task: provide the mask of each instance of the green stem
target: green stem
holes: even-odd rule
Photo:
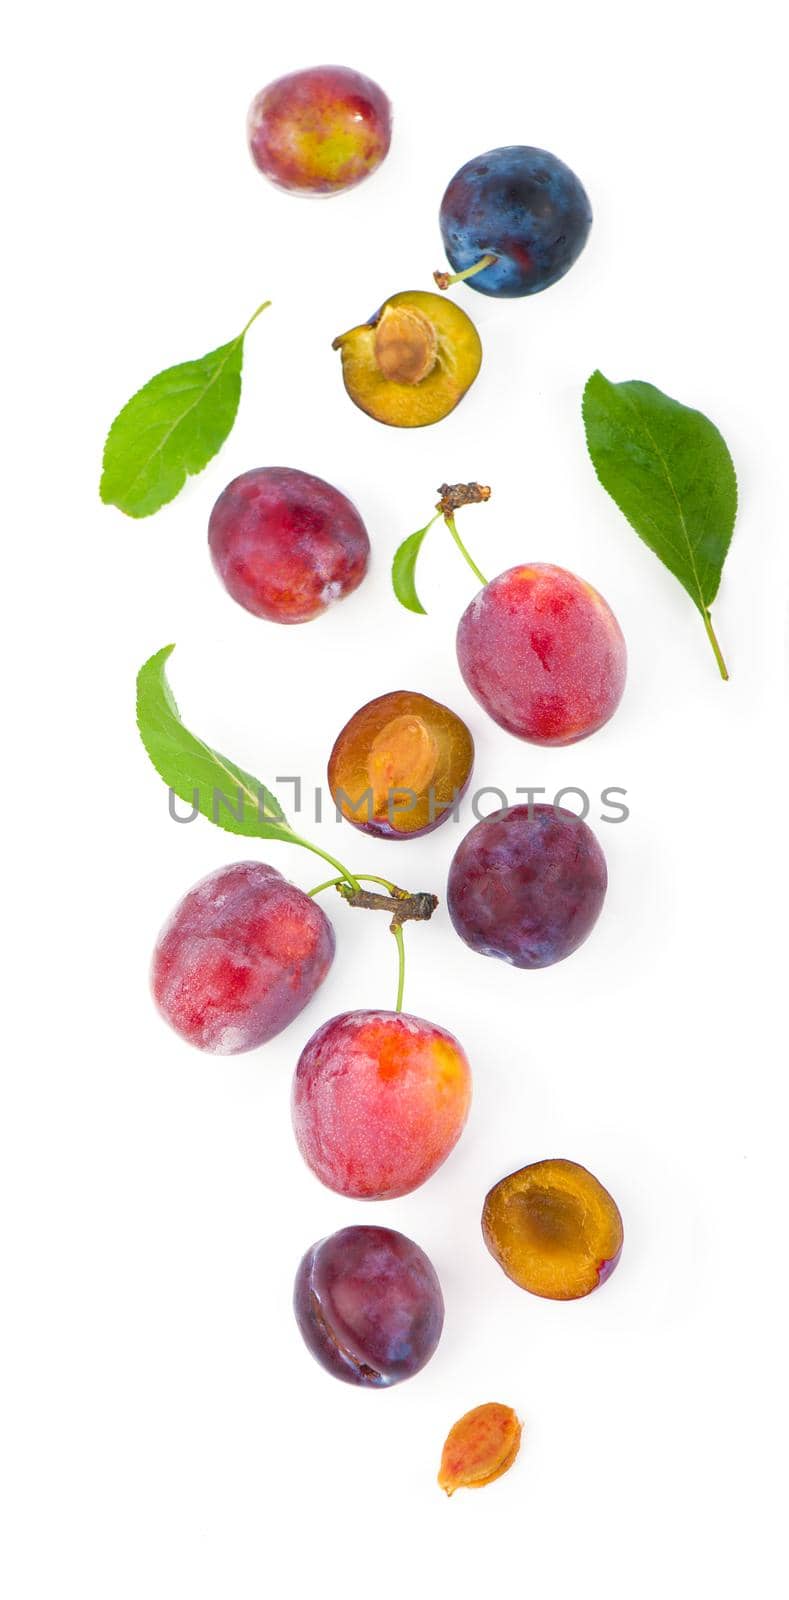
[[[355,888],[358,888],[361,882],[374,882],[385,888],[390,894],[395,895],[395,886],[388,881],[378,876],[366,874],[356,874]],[[335,887],[343,882],[350,880],[350,874],[343,877],[330,879],[317,886],[312,890],[308,892],[308,897],[312,897],[329,888]]]
[[[487,585],[488,580],[484,576],[473,560],[463,543],[458,533],[453,514],[445,514],[444,520],[456,544],[467,563],[483,587]]]
[[[361,886],[358,879],[340,862],[330,854],[311,842],[294,834],[289,842],[295,843],[305,848],[324,859],[327,863],[335,868],[340,875],[340,880],[348,883],[354,892],[361,892]],[[311,892],[314,894],[338,880],[332,880]]]
[[[378,876],[366,874],[359,874],[357,875],[363,882],[373,882],[384,888],[393,896],[397,896],[398,892],[395,886],[390,881]]]
[[[706,631],[712,647],[719,669],[722,679],[728,681],[729,675],[727,667],[715,634],[711,618],[710,612],[705,609],[703,616]]]
[[[498,258],[495,254],[487,253],[480,260],[471,266],[452,275],[442,271],[434,272],[434,279],[440,289],[445,290],[457,283],[467,280],[495,263]]]
[[[398,949],[398,983],[395,1009],[398,1013],[402,1011],[405,976],[405,950],[402,924],[395,924],[392,929]]]
[[[243,340],[250,327],[263,311],[272,305],[270,300],[265,300],[255,310],[238,337],[239,342]]]
[[[396,941],[398,953],[398,984],[395,1010],[399,1013],[402,1009],[405,977],[405,949],[402,924],[395,924],[391,929]],[[341,877],[330,879],[318,885],[307,893],[311,898],[326,890],[351,880],[350,874],[346,873]],[[393,896],[398,893],[392,883],[376,875],[358,874],[357,878],[363,881],[375,883],[383,887]],[[332,859],[326,855],[327,860]]]
[[[336,877],[319,884],[314,888],[307,892],[308,897],[312,898],[332,887],[335,887],[347,880],[342,878]]]

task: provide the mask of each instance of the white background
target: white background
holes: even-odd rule
[[[785,1454],[778,1316],[786,1278],[784,967],[786,788],[781,765],[786,476],[778,331],[785,293],[785,170],[776,159],[773,113],[786,88],[768,5],[439,6],[134,4],[34,7],[7,46],[4,147],[11,167],[3,368],[10,415],[4,466],[7,995],[1,1161],[4,1592],[12,1599],[248,1600],[266,1594],[470,1596],[505,1592],[598,1597],[777,1594],[778,1480]],[[344,1008],[393,1004],[395,955],[384,925],[332,903],[339,952],[327,984],[289,1031],[259,1053],[227,1061],[198,1054],[165,1029],[147,996],[148,957],[161,920],[198,876],[251,850],[203,821],[177,828],[134,731],[134,678],[141,661],[173,639],[172,683],[187,723],[269,783],[286,773],[320,785],[334,735],[363,701],[404,686],[447,700],[474,730],[478,783],[627,787],[631,819],[595,827],[609,859],[610,895],[594,937],[563,966],[530,975],[473,955],[454,936],[445,913],[408,932],[407,1007],[457,1033],[473,1062],[476,1097],[467,1132],[449,1163],[421,1192],[378,1208],[333,1197],[302,1166],[288,1124],[289,1081],[300,1047],[322,1019]],[[482,376],[452,418],[424,431],[385,430],[349,404],[330,340],[399,288],[428,287],[442,256],[435,214],[448,177],[471,155],[507,141],[545,145],[580,173],[596,211],[589,247],[561,285],[520,303],[455,291],[484,339]],[[462,530],[488,575],[524,559],[560,562],[597,585],[619,616],[631,653],[627,695],[607,729],[576,748],[543,752],[502,735],[466,694],[454,660],[454,626],[474,584],[437,526],[420,568],[428,619],[398,609],[387,580],[395,544],[428,518],[439,482],[469,477],[493,484],[491,505],[465,513]],[[729,441],[740,475],[741,513],[714,616],[732,677],[722,684],[694,607],[595,485],[578,410],[583,380],[597,364],[612,378],[643,377],[712,415]],[[351,494],[369,525],[375,558],[364,588],[317,623],[291,630],[262,624],[230,601],[208,563],[205,523],[215,496],[238,471],[274,462],[318,472]],[[368,1219],[402,1228],[428,1249],[446,1290],[446,1335],[429,1369],[392,1393],[366,1393],[333,1382],[304,1351],[290,1313],[291,1280],[303,1249],[333,1228]],[[223,453],[161,514],[137,524],[98,504],[102,436],[117,408],[154,371],[230,339],[265,295],[274,303],[249,334],[240,417]],[[478,1217],[486,1188],[514,1167],[553,1154],[586,1163],[618,1198],[627,1229],[622,1265],[603,1291],[576,1305],[539,1302],[510,1285],[482,1247]],[[277,194],[249,162],[243,128],[252,93],[282,70],[337,59],[377,77],[396,105],[393,150],[373,181],[326,203]],[[490,1490],[445,1501],[434,1483],[444,1432],[462,1411],[490,1397],[514,1404],[527,1423],[517,1467]],[[354,867],[441,893],[462,826],[395,847],[304,814],[303,828]],[[264,844],[259,851],[306,889],[324,874],[304,851]]]

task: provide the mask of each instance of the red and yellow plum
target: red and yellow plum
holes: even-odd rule
[[[395,1230],[373,1226],[350,1226],[313,1245],[300,1263],[294,1287],[294,1311],[301,1334],[312,1355],[331,1375],[347,1383],[368,1388],[387,1388],[418,1373],[434,1354],[443,1328],[444,1304],[438,1277],[426,1254],[411,1240]]]
[[[370,545],[365,525],[349,498],[324,480],[294,468],[271,467],[250,470],[233,480],[218,498],[210,517],[208,539],[214,567],[232,598],[253,614],[270,621],[293,624],[309,621],[355,590],[364,578],[369,563]]]
[[[553,154],[538,148],[517,145],[497,148],[467,162],[450,181],[440,205],[440,226],[446,254],[456,274],[467,277],[468,286],[491,297],[517,297],[534,294],[557,282],[570,269],[585,245],[593,218],[586,192],[575,174]],[[437,281],[446,287],[448,274],[438,273]],[[473,270],[486,260],[482,270]]]
[[[543,562],[514,567],[496,577],[480,591],[461,617],[456,640],[459,666],[467,687],[496,723],[514,736],[543,746],[569,745],[603,727],[618,707],[625,685],[627,660],[625,642],[615,616],[601,595],[590,585],[564,569]]]
[[[225,1055],[252,1050],[285,1029],[308,1003],[328,972],[336,948],[333,927],[319,906],[272,867],[260,862],[248,861],[220,868],[203,879],[180,901],[159,936],[153,958],[151,980],[156,1005],[169,1024],[188,1042],[204,1050]]]
[[[557,1300],[569,1300],[584,1297],[605,1282],[619,1262],[623,1243],[622,1217],[611,1195],[587,1169],[572,1161],[551,1158],[529,1165],[501,1180],[491,1189],[484,1202],[482,1228],[486,1246],[507,1275],[520,1287],[536,1295]]]
[[[338,735],[331,753],[328,770],[329,789],[342,815],[362,831],[388,839],[413,838],[433,830],[450,815],[453,806],[466,790],[473,766],[474,748],[472,737],[464,722],[451,709],[417,692],[401,690],[382,695],[358,710]]]
[[[247,133],[250,150],[257,168],[276,185],[286,190],[308,196],[332,195],[355,186],[374,172],[386,156],[391,142],[391,108],[388,98],[375,82],[353,69],[328,65],[297,71],[275,80],[257,94],[248,113]]]
[[[323,1184],[345,1196],[367,1199],[387,1199],[409,1193],[428,1179],[447,1158],[462,1133],[471,1100],[471,1075],[468,1061],[458,1041],[443,1028],[406,1014],[382,1011],[357,1011],[336,1016],[317,1030],[302,1052],[293,1081],[292,1111],[295,1136],[304,1159]]]
[[[573,953],[589,935],[602,909],[607,886],[607,871],[604,853],[590,827],[573,813],[550,805],[520,805],[503,810],[479,821],[460,843],[450,867],[446,902],[454,928],[470,949],[503,960],[516,967],[532,969],[553,965]]]

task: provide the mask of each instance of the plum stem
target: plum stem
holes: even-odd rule
[[[451,535],[466,562],[484,588],[488,581],[484,576],[474,561],[460,538],[452,512],[446,512],[444,516],[444,520]]]
[[[703,617],[706,631],[709,639],[717,662],[722,679],[728,681],[729,677],[729,673],[716,636],[714,630],[711,617],[709,610],[705,609],[703,613]]]
[[[361,880],[378,883],[389,891],[393,895],[397,892],[399,896],[403,896],[406,891],[395,891],[395,887],[387,880],[373,875],[365,874],[358,874],[353,878],[354,892],[362,893],[361,886]],[[331,887],[341,887],[345,883],[350,883],[352,875],[344,873],[341,878],[333,877],[320,884],[308,892],[308,897],[313,897]]]
[[[393,589],[398,600],[408,610],[424,615],[425,609],[420,600],[415,585],[415,569],[420,550],[427,534],[437,520],[443,518],[464,559],[484,588],[488,582],[474,562],[459,536],[454,519],[455,512],[463,506],[482,503],[490,499],[491,487],[473,482],[451,484],[443,483],[438,490],[440,498],[436,506],[434,515],[425,526],[407,537],[396,550],[391,571]]]
[[[404,993],[405,971],[405,948],[402,924],[393,920],[391,927],[397,945],[398,957],[398,980],[395,1010],[398,1014],[402,1011]]]
[[[455,284],[466,280],[494,264],[499,259],[495,254],[487,253],[480,260],[471,266],[457,273],[450,274],[445,271],[434,271],[433,278],[440,290],[445,290]]]
[[[310,898],[329,888],[336,887],[341,896],[350,906],[371,910],[382,910],[392,913],[392,928],[411,920],[429,920],[438,906],[438,898],[430,892],[412,893],[382,878],[368,874],[357,874],[352,884],[350,874],[346,873],[340,878],[333,878],[317,886],[308,893]],[[388,891],[384,896],[364,889],[358,880],[379,884]]]
[[[271,300],[265,300],[255,310],[238,337],[239,342],[243,340],[249,329],[262,312],[271,305]]]
[[[310,898],[331,887],[336,887],[341,896],[349,905],[366,909],[392,911],[390,930],[395,938],[398,955],[398,984],[395,1010],[399,1013],[402,1009],[405,978],[405,948],[402,925],[409,920],[429,920],[438,905],[437,897],[428,893],[413,894],[378,876],[367,874],[357,874],[358,879],[380,885],[389,892],[384,896],[357,887],[353,889],[349,885],[350,873],[340,878],[333,878],[320,884],[309,892]]]
[[[295,834],[289,842],[293,842],[309,850],[323,859],[330,865],[335,868],[340,875],[340,879],[333,879],[322,885],[310,893],[317,894],[322,889],[340,881],[346,884],[351,892],[355,894],[363,893],[358,878],[351,873],[333,856],[315,844]]]
[[[381,895],[362,889],[357,892],[353,891],[343,882],[336,887],[344,900],[351,906],[372,910],[381,910],[392,913],[392,932],[396,926],[411,920],[429,920],[438,905],[437,897],[429,893],[422,892],[413,894],[392,886],[392,894]]]

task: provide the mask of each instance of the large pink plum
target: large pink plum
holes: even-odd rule
[[[482,820],[462,840],[451,862],[446,903],[455,929],[466,944],[479,953],[502,959],[519,968],[542,968],[567,958],[588,937],[602,909],[607,887],[607,870],[604,854],[592,830],[574,813],[547,805],[509,807]]]
[[[429,1258],[411,1239],[393,1229],[364,1225],[347,1227],[310,1247],[299,1266],[294,1288],[294,1311],[299,1328],[310,1353],[332,1376],[353,1385],[370,1388],[389,1387],[414,1375],[426,1365],[437,1347],[443,1327],[444,1307],[439,1280]]]
[[[457,1040],[443,1028],[404,1013],[361,1010],[336,1016],[319,1028],[302,1051],[294,1078],[292,1105],[294,1129],[301,1153],[320,1180],[338,1193],[356,1198],[381,1199],[407,1194],[431,1176],[452,1151],[466,1122],[471,1096],[471,1075],[467,1058]]]
[[[367,572],[370,550],[368,534],[359,513],[347,497],[324,480],[294,468],[270,467],[250,470],[232,481],[218,498],[210,517],[208,539],[214,566],[231,596],[251,613],[270,621],[291,624],[307,622],[356,589]]]
[[[335,946],[333,927],[319,906],[267,864],[249,860],[216,870],[194,886],[180,902],[159,935],[153,958],[151,980],[155,1001],[166,1020],[189,1044],[225,1056],[256,1048],[283,1030],[302,1010],[325,978],[333,958]]]
[[[518,737],[540,745],[569,745],[603,727],[616,710],[624,689],[626,674],[626,648],[622,632],[608,604],[592,586],[560,567],[536,563],[514,567],[488,583],[469,605],[460,620],[457,635],[457,653],[461,672],[469,690],[498,725]]]
[[[376,170],[389,150],[391,138],[391,107],[387,97],[377,84],[357,71],[342,66],[320,66],[291,73],[274,81],[257,94],[249,111],[247,129],[250,152],[259,170],[280,188],[308,196],[332,195],[356,185]]]

